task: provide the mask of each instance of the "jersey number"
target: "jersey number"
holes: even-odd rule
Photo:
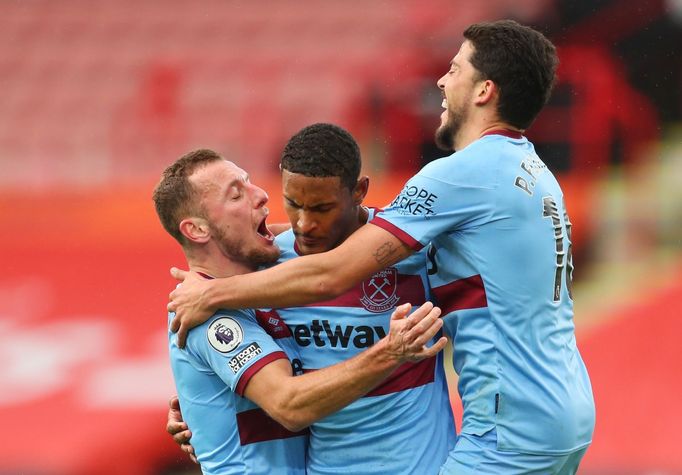
[[[437,250],[433,244],[430,244],[429,248],[427,252],[427,258],[431,267],[427,266],[427,271],[428,275],[435,275],[438,271],[438,266],[435,258]]]
[[[562,278],[565,270],[567,288],[569,296],[572,299],[572,282],[573,268],[572,255],[571,232],[571,225],[564,206],[563,212],[566,231],[565,235],[561,222],[558,208],[556,202],[552,196],[543,197],[543,218],[550,218],[554,231],[556,258],[556,269],[553,290],[553,301],[557,302],[560,301],[561,295]],[[568,249],[564,252],[564,237],[568,238]]]

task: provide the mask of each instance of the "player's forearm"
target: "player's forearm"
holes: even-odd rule
[[[443,336],[430,347],[425,346],[441,331],[440,309],[427,302],[410,314],[411,304],[404,304],[396,308],[392,315],[388,334],[372,347],[345,361],[301,376],[284,378],[283,380],[268,378],[260,379],[251,384],[267,383],[276,385],[265,389],[270,397],[266,398],[261,405],[277,420],[291,430],[298,430],[333,412],[337,411],[364,395],[390,375],[404,361],[418,361],[433,357],[443,349],[447,340]],[[258,394],[257,387],[252,387],[253,392]]]
[[[349,237],[346,241],[336,248],[324,253],[300,257],[263,271],[212,281],[207,294],[207,298],[211,309],[226,308],[247,308],[260,307],[283,308],[317,302],[338,296],[373,273],[408,256],[412,251],[395,237],[381,228],[371,225],[365,225]]]
[[[338,364],[288,379],[288,383],[282,394],[278,409],[278,419],[291,430],[301,430],[320,419],[341,409],[369,392],[386,379],[402,363],[397,356],[389,353],[383,339],[371,348],[348,360]]]
[[[311,255],[291,260],[272,268],[257,272],[223,279],[216,279],[210,282],[206,297],[211,309],[226,308],[245,308],[262,307],[281,308],[326,300],[342,293],[355,283],[352,273],[335,272],[334,260],[325,255]]]

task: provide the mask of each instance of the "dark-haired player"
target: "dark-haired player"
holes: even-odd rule
[[[308,468],[309,475],[342,472],[363,474],[436,473],[454,444],[455,430],[443,368],[442,354],[417,363],[406,363],[378,387],[357,401],[311,426]],[[282,253],[279,263],[299,256],[324,252],[336,247],[374,216],[376,209],[365,208],[362,204],[368,189],[368,178],[360,175],[361,164],[360,151],[353,137],[344,130],[331,124],[315,124],[301,130],[290,139],[282,152],[281,163],[284,206],[293,230],[277,237]],[[425,253],[420,252],[394,266],[381,269],[335,298],[303,307],[285,308],[277,311],[292,331],[305,370],[321,368],[353,356],[377,341],[386,330],[392,310],[404,302],[420,303],[430,298]]]

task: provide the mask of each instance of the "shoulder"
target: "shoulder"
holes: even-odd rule
[[[295,242],[295,236],[292,230],[290,229],[280,234],[275,238],[275,242],[280,249],[281,254],[278,263],[282,262],[297,256],[294,248]]]
[[[513,165],[527,153],[527,140],[523,139],[516,141],[503,136],[491,135],[482,138],[472,143],[463,149],[447,157],[442,158],[428,164],[418,173],[417,177],[446,185],[468,188],[497,188],[499,181],[499,175],[506,168]]]
[[[280,248],[293,248],[293,244],[295,241],[295,237],[292,229],[287,230],[281,233],[275,237],[275,241]]]
[[[252,310],[226,310],[220,309],[209,319],[189,332],[187,342],[188,346],[203,347],[208,345],[221,352],[228,352],[234,349],[246,338],[248,333],[252,333],[255,327],[259,327],[255,314]]]

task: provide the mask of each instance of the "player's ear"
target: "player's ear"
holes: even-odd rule
[[[182,220],[179,225],[180,232],[191,242],[204,243],[210,239],[210,228],[207,221],[205,219],[196,217],[190,217]]]
[[[356,205],[360,205],[364,200],[367,194],[369,186],[369,176],[361,176],[358,180],[353,190],[353,203]]]
[[[487,79],[479,82],[474,101],[475,105],[484,105],[490,102],[493,98],[497,96],[498,92],[498,86],[491,80]]]

